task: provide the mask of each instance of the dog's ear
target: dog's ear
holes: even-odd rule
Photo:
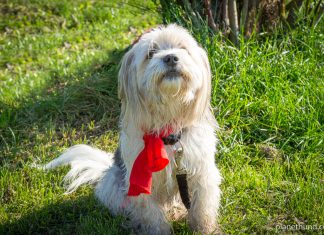
[[[133,64],[134,56],[133,50],[132,49],[126,53],[123,58],[121,62],[121,64],[118,76],[118,97],[123,101],[128,101],[132,92],[134,91],[133,83],[135,83],[135,78],[136,77],[132,78],[135,74],[136,72]]]
[[[137,49],[133,46],[124,56],[122,60],[118,76],[118,95],[121,100],[121,116],[120,114],[122,128],[127,128],[128,125],[133,126],[139,126],[140,121],[145,120],[140,116],[144,114],[144,110],[140,96],[139,90],[137,86],[137,73],[136,58],[135,53]]]
[[[203,48],[199,47],[199,52],[201,60],[200,59],[200,64],[203,78],[202,80],[202,84],[201,88],[197,91],[196,97],[197,97],[196,101],[195,110],[193,110],[197,115],[206,113],[206,109],[210,108],[211,86],[211,72],[210,65],[207,53],[206,52]]]

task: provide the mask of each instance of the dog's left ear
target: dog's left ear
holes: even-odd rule
[[[118,95],[119,99],[128,101],[131,97],[130,97],[132,92],[134,91],[134,88],[132,84],[134,83],[132,76],[134,76],[134,70],[133,66],[134,54],[132,49],[126,53],[122,59],[120,68],[118,76]]]

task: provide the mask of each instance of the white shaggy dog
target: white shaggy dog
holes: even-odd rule
[[[215,133],[217,123],[210,109],[211,77],[209,62],[206,53],[186,30],[174,24],[168,26],[154,29],[142,35],[123,58],[119,74],[119,96],[121,100],[120,136],[119,147],[115,154],[107,153],[85,145],[78,145],[70,148],[58,158],[47,164],[44,168],[49,169],[60,165],[71,164],[71,169],[64,179],[69,182],[68,192],[72,192],[83,184],[95,184],[95,193],[99,200],[107,207],[113,215],[125,215],[129,220],[129,225],[137,232],[141,234],[169,234],[173,231],[167,219],[181,217],[186,211],[182,204],[175,175],[176,167],[174,152],[171,145],[164,146],[170,162],[165,169],[153,174],[152,193],[135,196],[127,196],[129,185],[130,176],[134,162],[144,147],[143,134],[148,133],[159,133],[166,128],[174,133],[182,133],[179,141],[183,147],[183,156],[179,165],[186,170],[191,207],[188,211],[188,223],[191,228],[204,234],[216,233],[217,229],[217,217],[221,194],[220,188],[221,176],[215,164],[215,156],[217,140]]]

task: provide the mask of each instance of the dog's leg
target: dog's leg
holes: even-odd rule
[[[170,234],[172,230],[170,224],[168,223],[162,208],[160,208],[152,197],[147,195],[141,195],[134,197],[127,197],[124,204],[125,213],[129,219],[129,221],[126,225],[133,228],[138,234],[159,235],[163,235]]]
[[[205,168],[202,174],[197,174],[193,175],[189,182],[189,189],[191,192],[191,206],[188,217],[189,225],[192,230],[201,232],[203,234],[215,234],[219,233],[217,223],[218,208],[220,203],[221,193],[219,186],[220,176],[217,168],[216,168],[214,164]]]
[[[209,122],[203,123],[199,126],[190,128],[183,133],[182,140],[184,150],[183,165],[186,169],[188,174],[188,187],[191,200],[191,207],[188,212],[189,225],[194,231],[198,231],[204,234],[218,233],[217,230],[217,218],[221,195],[220,187],[221,177],[219,172],[215,164],[215,153],[217,140],[214,131],[216,125],[216,121],[212,126]]]
[[[104,198],[103,202],[107,205],[114,214],[121,214],[127,217],[128,221],[125,223],[125,227],[134,229],[136,233],[152,235],[159,234],[163,235],[171,233],[171,228],[162,209],[158,204],[153,195],[146,195],[142,194],[138,196],[127,196],[127,192],[129,187],[129,183],[130,173],[135,160],[144,145],[142,137],[143,134],[132,125],[129,126],[135,130],[122,131],[120,138],[120,152],[118,157],[122,163],[122,167],[120,166],[119,172],[123,171],[124,172],[115,178],[116,183],[112,182],[114,179],[112,175],[116,176],[118,174],[114,173],[104,178],[105,182],[99,186],[99,191],[104,192],[100,195],[109,195],[109,193],[106,186],[111,184],[116,185],[116,192],[113,197],[108,198]],[[121,192],[120,188],[123,188],[122,193]]]
[[[101,182],[97,185],[96,194],[100,201],[105,204],[113,215],[123,215],[127,217],[128,221],[124,224],[126,228],[134,229],[135,232],[139,234],[146,234],[151,235],[159,234],[163,235],[171,233],[171,227],[168,223],[162,210],[153,199],[151,196],[146,195],[142,195],[134,197],[127,197],[124,187],[124,182],[121,182],[121,178],[115,176],[118,176],[120,170],[116,168],[112,168]]]

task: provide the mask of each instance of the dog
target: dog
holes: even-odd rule
[[[123,215],[128,219],[126,224],[139,234],[170,234],[173,230],[168,220],[187,217],[188,223],[192,230],[205,234],[217,233],[218,229],[217,219],[221,195],[220,185],[222,179],[215,162],[216,146],[218,141],[215,133],[218,126],[210,107],[211,85],[211,73],[208,58],[205,51],[185,29],[175,24],[161,26],[144,33],[132,46],[122,59],[118,76],[118,95],[121,101],[120,130],[119,146],[115,153],[107,153],[86,145],[77,145],[70,148],[59,157],[46,164],[44,169],[51,169],[61,165],[72,165],[64,179],[68,184],[67,193],[71,193],[84,184],[95,184],[95,195],[110,211],[114,215]],[[132,176],[137,160],[147,146],[145,136],[154,140],[154,144],[169,136],[177,137],[175,143],[160,145],[157,152],[165,151],[164,168],[148,174],[149,187],[147,192],[131,194],[131,186]],[[187,211],[182,202],[176,175],[179,167],[185,174],[185,189],[190,200]],[[176,162],[176,153],[180,149],[181,159]],[[143,166],[139,164],[137,173],[142,175]],[[147,159],[141,163],[146,164]]]

